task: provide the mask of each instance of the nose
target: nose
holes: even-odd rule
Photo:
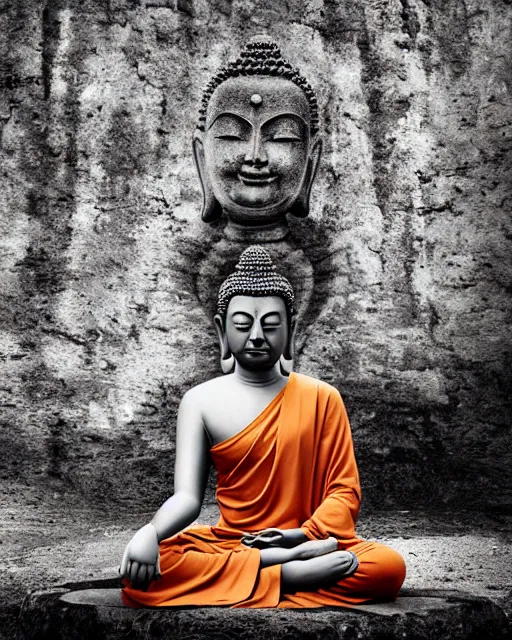
[[[262,347],[265,342],[263,332],[261,326],[259,322],[254,322],[250,333],[249,340],[255,348]]]
[[[250,142],[250,148],[244,159],[246,163],[255,165],[260,167],[266,165],[268,161],[267,155],[263,144],[260,130],[254,130]]]

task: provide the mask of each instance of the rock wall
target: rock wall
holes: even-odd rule
[[[266,31],[278,40],[285,55],[307,76],[319,96],[325,152],[313,194],[313,211],[306,221],[294,221],[287,242],[268,247],[304,293],[295,368],[338,386],[349,408],[367,506],[438,506],[500,509],[512,504],[511,392],[512,116],[511,13],[510,0],[290,0],[286,2],[226,0],[27,0],[2,3],[0,27],[4,36],[0,58],[2,323],[0,342],[3,470],[4,492],[16,483],[79,494],[92,501],[136,502],[150,510],[168,496],[172,486],[174,420],[180,397],[192,385],[220,373],[211,311],[217,285],[243,248],[225,242],[221,223],[213,228],[201,223],[199,184],[192,161],[191,140],[202,88],[217,67],[231,58],[249,35]]]

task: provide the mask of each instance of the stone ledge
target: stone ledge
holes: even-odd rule
[[[182,608],[131,609],[123,606],[119,596],[119,585],[116,579],[63,585],[47,591],[35,592],[26,596],[20,615],[21,637],[27,640],[83,640],[91,638],[142,640],[161,638],[168,640],[249,640],[267,638],[274,640],[340,640],[345,639],[384,640],[485,640],[510,638],[509,624],[503,611],[489,600],[450,590],[403,590],[396,602],[345,608],[302,609],[296,610],[272,609]]]

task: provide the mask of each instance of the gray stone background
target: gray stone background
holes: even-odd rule
[[[202,88],[219,65],[236,55],[248,36],[265,31],[278,39],[284,53],[308,78],[318,94],[325,150],[312,198],[312,213],[306,221],[292,221],[290,237],[268,249],[303,292],[296,369],[334,384],[343,394],[351,419],[367,507],[505,509],[512,504],[511,389],[512,117],[511,0],[90,0],[2,1],[0,6],[1,58],[1,288],[0,373],[2,494],[29,486],[39,495],[76,495],[93,504],[133,503],[153,509],[172,491],[175,413],[181,396],[190,386],[220,373],[211,313],[217,286],[243,248],[223,240],[222,223],[212,228],[200,222],[200,192],[190,146]]]

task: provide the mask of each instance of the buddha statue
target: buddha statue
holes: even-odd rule
[[[322,145],[318,130],[318,105],[313,91],[305,78],[283,58],[277,44],[265,36],[256,36],[242,50],[238,59],[224,67],[211,79],[204,92],[199,118],[193,140],[194,156],[203,191],[202,219],[207,222],[218,220],[224,212],[228,219],[226,233],[231,239],[268,241],[281,239],[287,232],[286,214],[302,217],[308,216],[311,187],[318,167]]]
[[[219,339],[223,374],[188,390],[181,401],[177,421],[174,493],[159,509],[150,522],[137,531],[127,546],[120,567],[123,585],[122,597],[127,606],[208,606],[293,608],[350,605],[395,598],[405,578],[405,565],[399,553],[380,543],[362,540],[354,533],[361,495],[351,432],[344,404],[338,391],[328,384],[300,373],[284,371],[280,362],[292,360],[296,309],[294,293],[288,280],[279,274],[268,253],[261,246],[250,246],[242,254],[234,272],[221,284],[214,321]],[[216,526],[192,524],[199,516],[211,463],[217,471],[217,498],[221,516]]]

